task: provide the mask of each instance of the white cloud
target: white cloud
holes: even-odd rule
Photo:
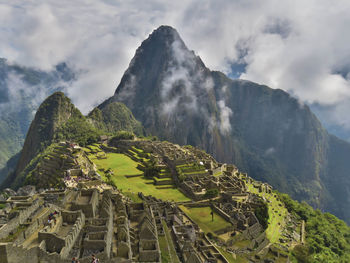
[[[32,66],[47,70],[57,63],[65,61],[72,67],[81,70],[78,81],[69,88],[68,93],[81,110],[86,113],[95,105],[113,94],[136,49],[152,30],[162,24],[167,24],[177,28],[185,43],[198,54],[209,68],[230,73],[231,62],[247,63],[246,71],[241,77],[290,92],[302,102],[327,105],[327,115],[337,116],[333,121],[350,128],[350,119],[346,113],[350,99],[350,82],[348,74],[350,70],[350,56],[348,26],[350,22],[350,1],[312,0],[308,1],[296,0],[268,0],[264,1],[244,0],[221,0],[215,1],[199,0],[163,1],[158,0],[144,1],[108,1],[78,0],[74,1],[34,0],[0,0],[0,56],[27,66]]]
[[[220,114],[220,119],[218,125],[222,134],[226,134],[231,131],[231,127],[230,116],[233,114],[231,109],[228,107],[226,105],[224,100],[219,100],[218,103]]]
[[[275,153],[276,151],[277,150],[273,147],[271,147],[267,149],[264,154],[267,155],[271,155]]]
[[[197,70],[196,67],[195,55],[186,49],[182,41],[175,36],[175,40],[171,45],[171,49],[172,55],[170,60],[168,69],[162,81],[160,93],[162,101],[162,105],[161,106],[164,114],[168,115],[174,113],[176,108],[185,109],[194,112],[199,112],[202,114],[207,111],[198,103],[198,96],[205,92],[210,91],[214,85],[212,78],[207,76],[202,72]]]

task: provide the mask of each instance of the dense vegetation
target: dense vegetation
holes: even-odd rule
[[[333,215],[328,213],[323,213],[319,210],[315,210],[310,206],[304,202],[300,203],[291,199],[287,194],[281,194],[281,199],[285,204],[289,212],[293,214],[300,219],[304,220],[306,224],[305,231],[306,229],[306,244],[297,246],[294,249],[292,253],[299,262],[311,263],[326,262],[341,262],[343,263],[350,262],[350,227],[346,225],[346,223]]]
[[[113,133],[117,131],[123,130],[129,132],[134,133],[139,136],[144,134],[142,126],[140,122],[136,120],[131,111],[122,103],[114,102],[109,104],[104,108],[102,110],[98,108],[93,109],[89,114],[88,117],[95,126],[97,128],[106,132]]]
[[[263,227],[265,230],[268,226],[269,214],[268,210],[268,206],[265,202],[261,202],[260,206],[256,208],[254,212],[256,216],[260,223]]]
[[[81,117],[68,119],[68,121],[60,126],[56,132],[56,138],[59,140],[69,140],[79,144],[79,145],[84,146],[97,142],[99,139],[99,137],[103,132],[97,129],[92,125],[86,121],[85,117],[81,116]]]
[[[136,137],[135,136],[132,132],[124,131],[118,131],[112,138],[111,140],[113,141],[114,139],[115,141],[122,140],[132,140]]]
[[[211,188],[213,189],[208,189],[204,195],[204,198],[214,198],[218,196],[219,192],[219,190],[215,188]]]

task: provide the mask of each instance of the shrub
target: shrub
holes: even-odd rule
[[[219,190],[215,188],[210,189],[206,190],[206,193],[204,194],[204,198],[213,198],[218,196],[219,192]]]
[[[136,137],[135,136],[132,132],[124,131],[118,131],[114,137],[113,136],[112,140],[132,140]]]

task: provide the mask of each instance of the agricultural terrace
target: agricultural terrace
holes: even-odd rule
[[[107,172],[110,168],[112,175],[110,179],[117,188],[123,191],[124,194],[128,196],[134,201],[141,201],[136,193],[141,192],[145,195],[150,195],[163,200],[169,200],[179,202],[191,200],[182,193],[171,185],[167,185],[157,186],[153,184],[154,180],[152,178],[148,179],[143,176],[143,172],[136,167],[140,164],[124,154],[118,153],[104,153],[100,148],[95,145],[85,148],[85,149],[91,161],[92,161],[96,164],[98,171],[101,175],[103,180],[108,181]]]
[[[189,163],[191,164],[187,164],[177,165],[176,168],[179,174],[188,175],[205,175],[209,173],[206,171],[204,166],[199,164],[193,163]]]
[[[269,215],[268,226],[266,230],[266,234],[271,243],[278,243],[283,231],[286,226],[286,222],[283,220],[288,216],[288,212],[284,205],[281,201],[277,200],[275,193],[263,193],[265,192],[260,193],[258,189],[252,184],[247,183],[248,191],[256,194],[266,199],[268,203],[268,211]]]

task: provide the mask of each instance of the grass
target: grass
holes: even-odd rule
[[[19,225],[13,234],[9,234],[6,238],[0,239],[0,242],[12,242],[16,240],[17,238],[27,227],[25,226],[20,225],[20,227]]]
[[[0,203],[0,209],[2,209],[6,207],[6,204],[4,204]]]
[[[214,212],[214,221],[212,221],[211,211],[212,211],[210,207],[189,208],[182,205],[180,207],[186,214],[188,216],[206,233],[210,232],[214,234],[215,231],[222,229],[226,227],[230,226],[232,225],[223,218],[221,216]]]
[[[97,159],[95,155],[90,155],[90,159],[96,164],[99,170],[102,169],[106,170],[109,168],[113,171],[114,175],[110,178],[116,187],[124,192],[127,192],[129,197],[134,200],[139,201],[139,197],[136,197],[138,192],[142,192],[146,195],[151,195],[157,198],[164,200],[185,201],[191,200],[188,198],[176,188],[168,189],[157,189],[155,185],[153,185],[153,179],[147,179],[143,176],[143,172],[137,169],[138,163],[134,161],[126,155],[117,153],[106,153],[106,159]],[[138,174],[141,176],[129,178],[125,177],[125,175],[136,175]],[[105,180],[107,179],[102,171],[101,174]]]
[[[173,179],[169,178],[161,178],[153,177],[154,180],[162,182],[160,181],[170,181]]]
[[[236,255],[234,256],[233,254],[226,251],[221,247],[215,246],[220,252],[228,261],[230,263],[246,263],[250,262],[244,257],[243,257]]]
[[[176,253],[176,251],[173,243],[172,240],[169,229],[168,228],[165,221],[163,220],[162,219],[162,224],[164,229],[165,235],[166,241],[167,239],[168,248],[170,253],[169,254],[171,259],[173,263],[180,263],[180,262]]]
[[[98,152],[102,151],[99,146],[100,145],[94,145],[96,144],[92,145],[90,145],[86,147],[92,151]]]
[[[200,175],[203,174],[207,174],[208,172],[204,170],[196,170],[198,171],[187,172],[183,172],[184,175],[191,175],[196,174]]]
[[[138,195],[137,193],[131,192],[123,192],[123,194],[127,197],[128,197],[134,202],[138,203],[142,202],[142,200]]]
[[[141,149],[137,148],[134,146],[130,147],[135,151],[140,152],[145,152]]]
[[[251,242],[251,240],[244,240],[236,242],[234,244],[235,247],[240,248],[246,248]]]
[[[161,262],[164,263],[170,263],[172,262],[170,256],[168,247],[168,243],[165,236],[159,236],[158,238],[161,254]]]
[[[140,174],[143,172],[137,169],[137,165],[138,163],[134,161],[130,158],[123,154],[115,153],[107,153],[106,155],[107,159],[97,159],[95,155],[91,155],[90,158],[98,167],[100,170],[100,168],[104,168],[105,170],[109,168],[113,171],[115,176],[133,175]]]
[[[217,172],[213,175],[216,177],[218,177],[222,175],[222,172],[220,171],[218,172]]]
[[[250,192],[254,193],[262,197],[265,197],[266,200],[270,201],[268,204],[268,211],[269,215],[268,226],[266,230],[266,235],[268,239],[269,239],[271,243],[279,243],[279,240],[281,236],[282,231],[285,226],[285,221],[283,220],[287,217],[288,212],[283,203],[279,201],[278,201],[276,197],[273,196],[276,195],[272,192],[271,194],[265,193],[259,193],[258,189],[253,186],[252,184],[248,184],[248,188]]]

